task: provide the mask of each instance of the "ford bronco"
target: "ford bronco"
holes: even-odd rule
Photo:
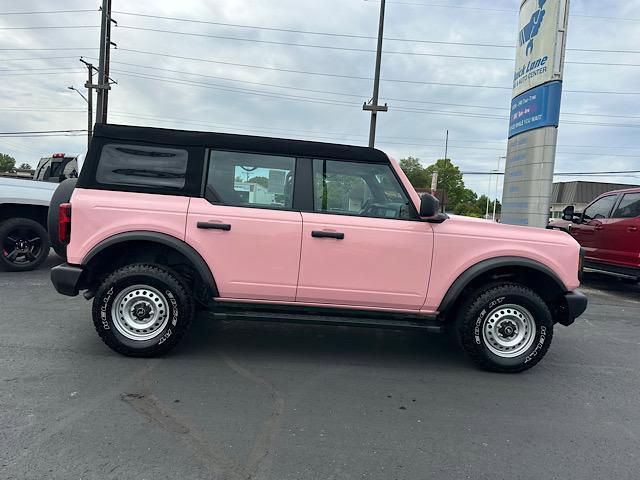
[[[396,162],[379,150],[362,147],[251,136],[98,124],[75,189],[56,199],[59,241],[66,246],[66,262],[52,269],[51,278],[58,293],[73,296],[84,290],[85,299],[93,299],[92,320],[101,339],[115,351],[132,356],[151,356],[170,351],[186,334],[197,307],[208,309],[218,318],[440,331],[449,330],[476,364],[491,371],[523,372],[541,360],[551,343],[555,324],[570,325],[586,308],[587,298],[578,291],[581,249],[575,240],[562,232],[507,225],[438,213],[438,201],[430,195],[419,197]]]

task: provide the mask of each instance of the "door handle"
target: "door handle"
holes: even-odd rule
[[[341,240],[344,239],[344,233],[340,232],[320,231],[312,231],[310,236],[317,238],[333,238]]]
[[[627,229],[628,232],[634,232],[638,231],[638,227],[634,226],[628,226]]]
[[[598,225],[593,228],[597,231],[599,231],[603,230],[604,227],[602,225]]]
[[[229,224],[220,223],[202,222],[197,222],[197,228],[202,229],[213,229],[226,231],[230,231],[231,229],[231,225]]]

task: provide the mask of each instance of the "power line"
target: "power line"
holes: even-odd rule
[[[0,48],[0,51],[65,51],[86,50],[98,50],[98,47],[47,47],[45,48]]]
[[[0,16],[11,15],[23,15],[46,14],[51,14],[72,13],[95,12],[97,11],[94,9],[74,9],[72,10],[66,10],[44,11],[8,12],[0,12]]]
[[[119,29],[126,29],[149,32],[181,35],[186,36],[210,38],[274,45],[290,46],[308,48],[326,49],[330,50],[375,53],[376,49],[370,49],[350,47],[345,47],[291,42],[264,40],[260,39],[207,34],[141,27],[123,25],[119,25]],[[514,62],[513,58],[479,56],[475,55],[460,55],[422,52],[382,50],[386,54],[392,54],[459,59],[503,61],[507,61]],[[603,62],[575,61],[566,61],[565,64],[611,66],[640,67],[640,64],[625,63]]]
[[[57,25],[55,26],[32,26],[10,27],[0,27],[0,30],[33,30],[54,29],[71,29],[94,28],[99,28],[99,25]]]
[[[14,76],[28,76],[41,75],[44,73],[47,75],[54,75],[74,73],[82,73],[82,70],[72,70],[73,67],[69,67],[69,69],[62,69],[66,71],[61,71],[61,69],[53,69],[50,71],[43,72],[43,71],[39,72],[23,73],[7,73],[0,75],[1,77]]]
[[[37,134],[15,135],[1,135],[0,140],[6,138],[31,138],[52,137],[78,137],[80,136],[85,137],[87,133],[77,133],[65,134],[59,133],[61,134]]]
[[[313,89],[298,87],[287,85],[242,80],[226,77],[202,74],[189,72],[182,70],[169,69],[126,62],[112,61],[115,64],[124,65],[167,72],[183,75],[197,76],[201,77],[248,84],[316,93],[350,97],[357,98],[362,98],[362,94]],[[481,105],[465,104],[427,101],[415,99],[386,97],[385,100],[390,101],[431,104],[437,105],[452,106],[487,109],[508,112],[509,108]],[[640,116],[606,114],[602,114],[593,112],[562,112],[562,115],[581,116],[588,116],[636,119]]]
[[[290,42],[276,41],[239,37],[228,36],[175,31],[161,29],[119,25],[119,29],[126,29],[150,32],[174,34],[179,35],[210,38],[257,43],[288,46],[334,50],[370,53],[375,53],[376,49],[370,49],[324,45]],[[384,50],[383,53],[388,54],[397,54],[419,56],[482,60],[507,61],[513,61],[513,58],[489,57],[443,54],[418,52],[396,51]]]
[[[281,68],[221,61],[214,60],[197,57],[192,57],[144,51],[133,49],[119,48],[118,51],[122,51],[169,58],[174,58],[209,63],[266,70],[326,77],[354,79],[372,81],[372,77],[339,74],[323,72],[314,72]],[[509,90],[513,87],[490,85],[468,84],[440,82],[434,82],[414,80],[381,78],[381,81],[395,83],[426,85],[492,89]],[[628,95],[640,95],[640,92],[595,91],[589,90],[564,90],[564,93],[603,94]]]
[[[249,29],[278,32],[292,33],[330,37],[349,38],[372,40],[376,40],[377,37],[368,35],[352,34],[295,29],[278,27],[271,27],[222,22],[207,20],[192,19],[181,17],[167,16],[137,13],[122,11],[113,11],[116,13],[129,16],[158,19],[200,24]],[[480,43],[474,42],[460,42],[405,38],[388,37],[386,35],[383,40],[401,42],[461,46],[472,46],[494,48],[504,48],[515,49],[515,45],[511,44]],[[568,51],[580,51],[606,53],[640,53],[638,50],[620,50],[577,48],[567,48]]]
[[[4,132],[0,132],[0,135],[17,135],[34,134],[57,133],[67,133],[82,132],[86,132],[86,129],[69,129],[65,130],[56,130],[34,131],[24,131]]]
[[[54,56],[50,57],[41,57],[19,58],[6,58],[0,60],[2,61],[28,61],[43,60],[64,59],[74,59],[78,57],[76,56]]]
[[[448,8],[465,9],[478,11],[493,12],[518,13],[518,10],[477,7],[465,5],[435,4],[431,3],[400,1],[393,1],[393,0],[388,3],[401,5],[420,6],[442,8]],[[630,18],[606,16],[570,13],[570,17],[592,18],[600,20],[604,19],[607,20],[632,21],[640,21],[640,18]],[[379,3],[379,0],[364,0],[365,2],[374,3]]]

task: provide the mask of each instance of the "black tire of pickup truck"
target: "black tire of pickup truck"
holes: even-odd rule
[[[473,292],[460,308],[455,322],[461,345],[474,363],[481,368],[492,372],[513,373],[522,372],[536,365],[545,355],[551,343],[553,335],[553,319],[549,308],[539,295],[531,289],[523,285],[505,282],[488,285]],[[507,333],[517,338],[519,332],[523,331],[522,344],[505,347],[505,337],[501,336],[500,327],[503,334]]]
[[[10,271],[29,271],[35,269],[44,262],[48,255],[50,250],[49,243],[49,237],[46,230],[41,224],[34,220],[29,218],[10,218],[0,223],[0,269]],[[8,250],[12,244],[12,239],[16,232],[19,236],[18,240],[25,247],[15,251],[21,252],[17,255],[21,257],[25,260],[21,262],[14,261],[9,258],[12,252]],[[29,249],[29,243],[30,237],[38,240],[31,243]],[[19,247],[14,245],[14,249]]]
[[[48,212],[47,224],[51,245],[55,252],[61,257],[66,260],[66,245],[59,241],[58,232],[59,208],[60,204],[69,202],[77,181],[77,178],[71,178],[63,181],[59,185],[52,196]]]
[[[162,266],[153,264],[132,264],[117,269],[104,280],[98,289],[93,301],[92,314],[95,329],[105,344],[115,351],[126,356],[137,357],[152,357],[164,354],[174,348],[188,331],[194,315],[194,301],[192,295],[178,274]],[[150,326],[137,328],[136,322],[142,322],[150,317],[154,320]],[[142,318],[133,318],[137,313],[139,308],[150,308]],[[118,318],[113,315],[119,311]],[[125,312],[130,312],[128,318]]]

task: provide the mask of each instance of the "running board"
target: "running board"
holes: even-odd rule
[[[235,320],[265,322],[292,323],[298,324],[343,326],[392,329],[399,330],[420,330],[438,334],[443,331],[443,324],[434,317],[426,316],[418,321],[415,316],[410,319],[388,319],[378,316],[374,317],[360,316],[334,316],[307,314],[271,312],[241,310],[243,311],[215,311],[211,312],[214,318],[220,320]]]

